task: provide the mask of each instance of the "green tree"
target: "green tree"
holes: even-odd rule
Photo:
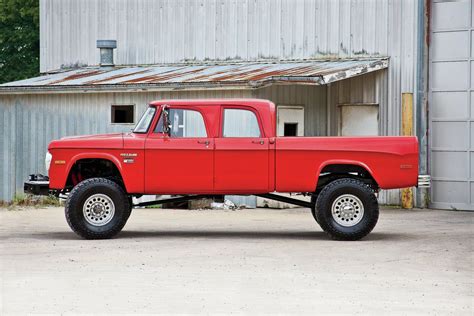
[[[0,0],[0,83],[24,79],[39,75],[39,0]]]

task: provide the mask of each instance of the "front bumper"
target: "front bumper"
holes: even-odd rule
[[[49,177],[39,174],[34,174],[29,176],[29,180],[25,182],[24,183],[24,192],[29,194],[36,195],[48,195],[50,194],[49,185]]]

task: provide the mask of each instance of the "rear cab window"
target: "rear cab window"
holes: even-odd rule
[[[222,137],[226,138],[235,137],[239,137],[258,138],[262,137],[260,126],[256,113],[250,110],[237,108],[223,108],[223,116]]]

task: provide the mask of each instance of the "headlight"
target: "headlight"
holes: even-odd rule
[[[49,172],[50,165],[52,160],[52,156],[49,151],[46,154],[45,159],[45,163],[46,171]]]

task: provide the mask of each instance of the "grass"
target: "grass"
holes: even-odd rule
[[[37,196],[21,193],[17,193],[10,202],[0,201],[0,207],[11,209],[14,209],[20,207],[35,207],[56,206],[62,206],[60,199],[52,195],[44,196]]]

